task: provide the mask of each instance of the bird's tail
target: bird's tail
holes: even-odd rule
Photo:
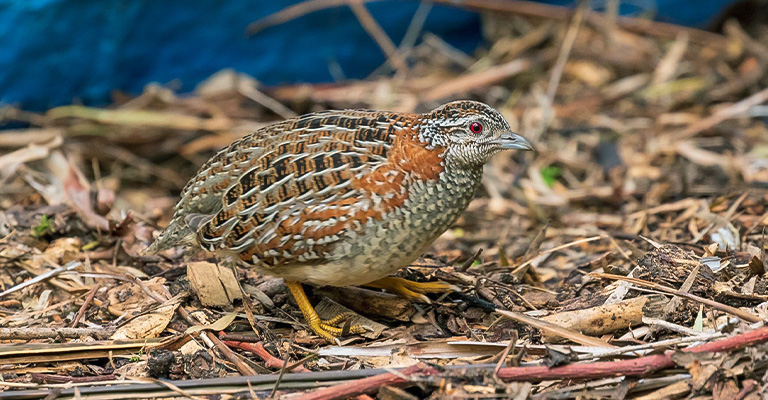
[[[178,217],[173,219],[169,225],[161,233],[154,242],[143,251],[143,254],[148,255],[152,255],[165,250],[175,247],[189,244],[194,241],[194,233],[184,222],[183,218]]]

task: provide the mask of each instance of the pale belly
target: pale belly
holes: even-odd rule
[[[382,278],[392,274],[412,263],[427,249],[434,239],[430,237],[419,240],[389,240],[373,244],[364,242],[367,238],[361,238],[359,244],[351,245],[353,254],[347,254],[337,259],[314,265],[294,265],[276,269],[263,270],[265,273],[281,277],[287,280],[293,280],[321,285],[340,286],[351,286],[362,285]]]
[[[362,285],[390,275],[414,262],[429,246],[438,237],[456,221],[473,197],[480,179],[476,177],[467,177],[461,180],[444,181],[413,188],[406,204],[379,221],[368,221],[363,232],[350,232],[325,262],[311,265],[293,265],[267,269],[258,268],[264,273],[290,280],[312,283],[317,285],[346,286]]]

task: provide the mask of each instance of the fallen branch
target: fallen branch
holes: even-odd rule
[[[379,387],[388,386],[402,386],[411,382],[411,377],[418,375],[436,375],[438,371],[421,363],[399,371],[390,372],[320,389],[313,392],[306,393],[300,396],[292,397],[292,400],[324,400],[343,399],[377,391]]]
[[[664,354],[647,356],[629,360],[573,364],[552,368],[543,366],[529,367],[515,367],[501,368],[498,372],[498,377],[503,380],[510,381],[532,381],[578,379],[594,379],[618,376],[638,376],[648,374],[660,370],[676,366],[672,358],[673,351],[669,351]],[[681,350],[685,352],[699,353],[704,352],[724,352],[736,350],[768,341],[768,326],[724,339],[699,345]]]
[[[107,338],[114,333],[114,329],[82,328],[57,328],[37,327],[23,328],[20,327],[16,328],[0,328],[0,340],[29,340],[52,339],[60,338],[77,339],[86,336],[91,336],[99,339],[103,339]]]
[[[32,372],[30,375],[31,379],[36,382],[48,384],[55,383],[73,383],[78,384],[94,382],[110,381],[117,380],[116,376],[112,374],[80,377],[60,375],[53,374],[37,373]]]
[[[236,348],[254,353],[265,362],[265,366],[269,368],[283,368],[286,363],[282,360],[271,355],[264,347],[261,343],[257,343],[241,342],[229,340],[224,340],[223,343],[232,348]],[[298,365],[292,369],[297,372],[308,372],[310,371],[301,365]]]
[[[528,367],[515,367],[501,368],[497,375],[500,379],[508,381],[533,381],[579,379],[593,379],[617,376],[639,376],[663,369],[673,367],[675,363],[668,354],[647,356],[629,360],[573,364],[552,368],[544,366]]]

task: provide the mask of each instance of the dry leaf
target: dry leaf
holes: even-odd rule
[[[111,339],[116,340],[153,338],[158,336],[163,332],[170,321],[176,309],[180,303],[180,298],[169,300],[169,301],[150,312],[138,316],[132,319],[122,326],[112,335]]]
[[[232,312],[225,315],[213,323],[204,325],[198,325],[189,327],[185,332],[185,334],[190,334],[202,331],[208,329],[208,330],[219,331],[226,329],[234,320],[237,316],[237,313]]]

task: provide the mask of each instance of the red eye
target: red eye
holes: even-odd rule
[[[483,131],[483,125],[478,122],[474,122],[470,124],[469,128],[471,132],[477,134]]]

